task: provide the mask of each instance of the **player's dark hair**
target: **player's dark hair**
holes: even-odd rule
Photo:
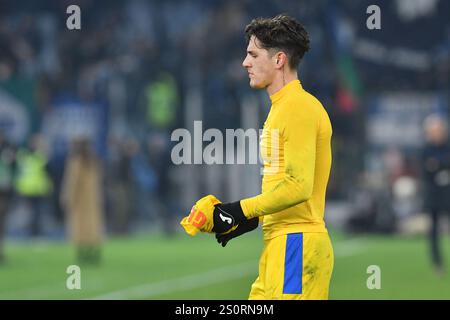
[[[276,49],[285,52],[288,57],[289,66],[293,69],[296,69],[305,53],[310,49],[310,43],[309,36],[303,25],[293,18],[286,15],[278,15],[273,18],[257,18],[252,20],[251,23],[246,26],[245,31],[246,38],[248,43],[253,34],[258,39],[264,49]]]

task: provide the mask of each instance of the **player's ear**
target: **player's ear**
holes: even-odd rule
[[[275,56],[275,63],[277,68],[281,68],[283,67],[285,62],[286,62],[286,55],[282,52],[277,52]]]

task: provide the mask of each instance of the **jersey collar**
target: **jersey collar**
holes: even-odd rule
[[[279,100],[284,96],[296,90],[301,89],[302,89],[302,86],[299,79],[295,79],[286,84],[285,86],[278,91],[269,97],[272,103],[273,104]]]

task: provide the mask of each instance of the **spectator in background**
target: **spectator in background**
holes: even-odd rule
[[[151,220],[154,218],[152,209],[154,206],[153,196],[157,185],[157,174],[154,168],[152,168],[148,157],[148,153],[146,149],[142,148],[140,144],[137,140],[132,139],[127,142],[127,147],[131,163],[130,162],[134,182],[135,182],[136,193],[134,198],[136,207],[138,224],[146,220]]]
[[[426,144],[423,151],[422,159],[424,179],[424,187],[425,195],[424,200],[425,210],[429,212],[431,220],[430,237],[431,253],[433,265],[437,274],[441,277],[444,273],[444,269],[441,252],[439,238],[440,215],[445,212],[449,213],[450,203],[450,146],[448,140],[448,127],[447,123],[443,118],[436,115],[430,115],[425,121],[424,125],[426,140]]]
[[[146,96],[146,116],[148,125],[152,128],[155,128],[161,130],[168,130],[176,123],[177,107],[179,98],[175,80],[171,74],[162,72],[164,73],[159,74],[158,79],[147,85],[145,94]]]
[[[51,180],[48,171],[48,165],[47,148],[43,137],[39,134],[35,134],[30,139],[28,148],[23,148],[18,151],[17,156],[17,175],[15,181],[15,186],[17,193],[27,201],[31,209],[31,216],[30,233],[32,237],[40,236],[42,232],[41,220],[45,210],[45,203],[53,189]]]
[[[0,265],[4,260],[4,254],[3,243],[6,232],[6,215],[8,211],[12,195],[13,187],[13,180],[15,165],[15,151],[13,147],[9,144],[6,137],[2,131],[0,131]]]
[[[130,233],[132,220],[136,215],[135,192],[136,194],[135,182],[132,169],[132,164],[133,158],[139,151],[139,147],[138,142],[131,138],[127,139],[117,137],[110,142],[110,150],[115,152],[109,163],[109,170],[107,187],[109,198],[109,207],[108,212],[110,212],[112,232],[121,235]]]
[[[61,194],[61,205],[65,209],[67,217],[66,218],[68,230],[71,241],[75,244],[77,252],[77,258],[80,263],[96,264],[100,262],[101,252],[101,244],[104,230],[104,224],[101,179],[102,176],[100,163],[91,146],[90,140],[81,136],[73,141],[72,149],[67,161],[63,181],[63,188]]]
[[[170,180],[169,175],[171,159],[170,156],[170,131],[177,126],[178,116],[178,110],[180,97],[176,81],[172,74],[162,71],[155,80],[148,85],[146,89],[146,113],[148,133],[143,152],[146,156],[149,172],[153,172],[154,182],[153,188],[148,187],[146,197],[151,199],[153,212],[151,212],[152,217],[159,219],[162,224],[164,232],[168,235],[174,235],[176,223],[174,221],[173,212],[171,208],[170,197]]]
[[[171,186],[169,173],[171,160],[170,155],[170,146],[168,143],[169,139],[165,134],[153,132],[149,135],[147,143],[149,163],[155,174],[156,178],[156,183],[155,190],[149,195],[155,205],[151,207],[158,212],[154,212],[153,215],[158,217],[161,221],[165,234],[169,236],[174,235],[176,226],[173,208],[173,204],[171,202],[170,192]]]

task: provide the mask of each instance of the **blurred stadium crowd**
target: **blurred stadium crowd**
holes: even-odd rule
[[[61,200],[73,141],[89,140],[99,160],[101,201],[107,230],[115,234],[125,234],[156,225],[172,234],[180,216],[185,214],[190,202],[181,199],[195,183],[201,194],[211,182],[186,182],[179,177],[195,166],[180,169],[172,164],[170,134],[175,128],[190,127],[193,120],[202,119],[204,128],[245,128],[242,118],[247,101],[258,101],[257,128],[261,128],[269,103],[264,92],[252,92],[241,64],[245,54],[244,26],[254,17],[287,13],[300,19],[310,33],[312,48],[300,66],[300,76],[305,88],[319,97],[329,113],[333,126],[333,169],[328,192],[329,202],[345,203],[345,225],[352,230],[371,231],[398,231],[397,221],[421,211],[421,150],[424,144],[422,124],[427,114],[438,113],[447,119],[449,108],[449,59],[450,39],[449,2],[445,0],[418,1],[414,0],[375,1],[381,8],[381,30],[368,30],[366,9],[373,1],[328,1],[210,0],[122,1],[64,0],[22,1],[0,0],[0,182],[1,188],[0,205],[6,230],[11,236],[63,236],[65,215]],[[66,7],[75,3],[81,7],[81,30],[68,30]]]

